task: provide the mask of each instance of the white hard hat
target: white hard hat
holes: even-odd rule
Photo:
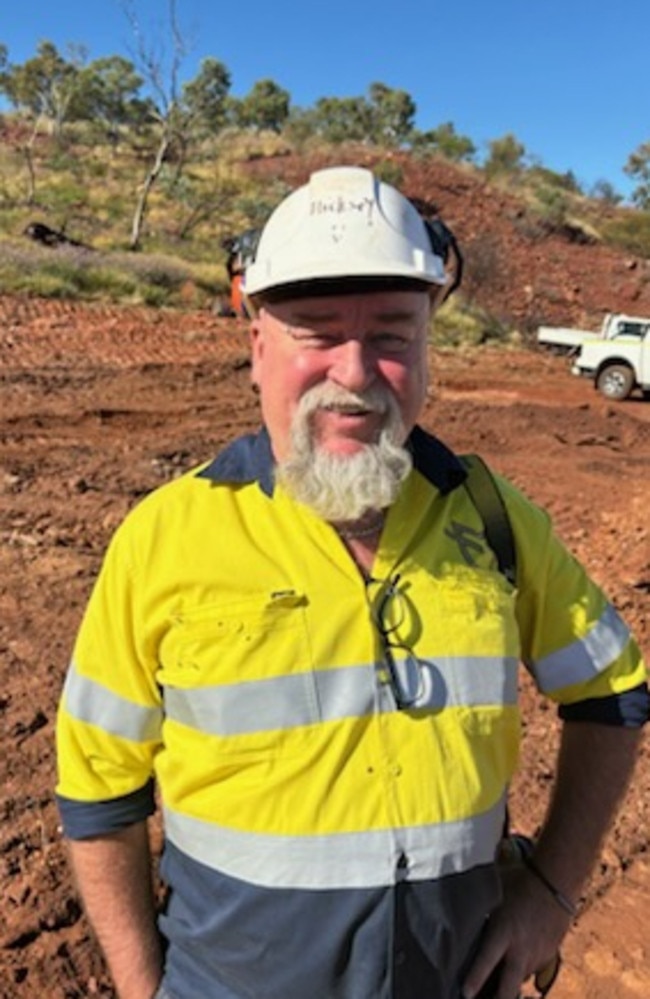
[[[365,168],[343,166],[324,169],[312,174],[308,183],[292,193],[276,208],[262,231],[254,259],[247,267],[244,280],[244,291],[249,295],[302,282],[357,278],[402,278],[443,286],[447,280],[442,258],[434,253],[424,222],[411,202],[393,187],[381,181]]]

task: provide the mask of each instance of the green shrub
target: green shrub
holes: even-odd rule
[[[526,152],[525,147],[511,132],[499,138],[488,142],[489,154],[484,163],[484,169],[486,176],[490,179],[500,176],[517,175],[523,168],[523,162]]]
[[[53,249],[15,240],[0,241],[0,282],[6,292],[25,292],[51,297],[66,297],[88,299],[108,299],[120,301],[139,301],[157,305],[182,303],[184,286],[190,281],[201,296],[209,297],[215,294],[219,286],[220,271],[198,267],[195,275],[191,265],[177,259],[161,255],[92,252],[79,248],[63,246]]]
[[[568,171],[562,174],[540,165],[535,165],[528,170],[528,176],[531,181],[540,181],[542,185],[565,191],[572,194],[580,194],[582,189],[580,184],[572,171]]]
[[[570,206],[570,200],[565,188],[541,186],[536,191],[537,202],[534,209],[542,221],[552,230],[559,230],[566,223]]]
[[[474,346],[487,343],[500,343],[509,342],[516,338],[516,334],[494,316],[487,312],[474,306],[469,306],[460,300],[451,299],[436,314],[432,321],[429,340],[435,345],[459,347],[464,346]]]
[[[380,180],[397,188],[401,188],[404,178],[402,168],[399,163],[389,159],[379,161],[374,167],[373,171]]]
[[[139,291],[137,300],[150,307],[161,307],[172,304],[169,294],[165,289],[158,287],[143,286]]]
[[[39,193],[39,200],[53,213],[60,216],[73,208],[78,208],[88,204],[88,193],[87,188],[71,179],[54,184],[50,184]]]
[[[642,257],[650,259],[650,212],[638,211],[616,219],[605,225],[602,231],[605,242],[613,246]]]

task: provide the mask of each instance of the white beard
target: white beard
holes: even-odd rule
[[[376,388],[364,393],[353,393],[325,384],[313,387],[303,396],[293,418],[291,430],[291,450],[288,458],[276,466],[276,479],[294,499],[308,506],[323,519],[335,523],[358,521],[368,512],[384,510],[393,503],[412,468],[412,457],[402,443],[406,433],[394,395],[385,389]],[[320,408],[347,407],[363,407],[385,415],[384,423],[377,443],[363,445],[357,452],[348,455],[334,454],[320,448],[314,440],[312,415]]]

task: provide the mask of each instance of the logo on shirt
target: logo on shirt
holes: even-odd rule
[[[464,524],[452,519],[450,527],[445,528],[444,534],[457,544],[461,556],[467,565],[474,567],[478,566],[477,558],[485,553],[485,532]]]

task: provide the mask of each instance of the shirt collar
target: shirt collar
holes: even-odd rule
[[[268,496],[272,496],[274,485],[273,467],[274,463],[269,436],[266,428],[262,428],[258,433],[245,435],[233,441],[209,464],[197,473],[197,477],[206,478],[215,483],[247,484],[257,480],[261,488]]]
[[[265,494],[272,497],[274,485],[274,461],[268,431],[263,427],[259,432],[242,436],[231,443],[210,463],[197,473],[197,477],[206,478],[215,483],[247,484],[257,481]],[[450,492],[463,482],[467,474],[461,460],[442,442],[416,425],[408,438],[407,445],[413,457],[414,467],[443,494]]]

